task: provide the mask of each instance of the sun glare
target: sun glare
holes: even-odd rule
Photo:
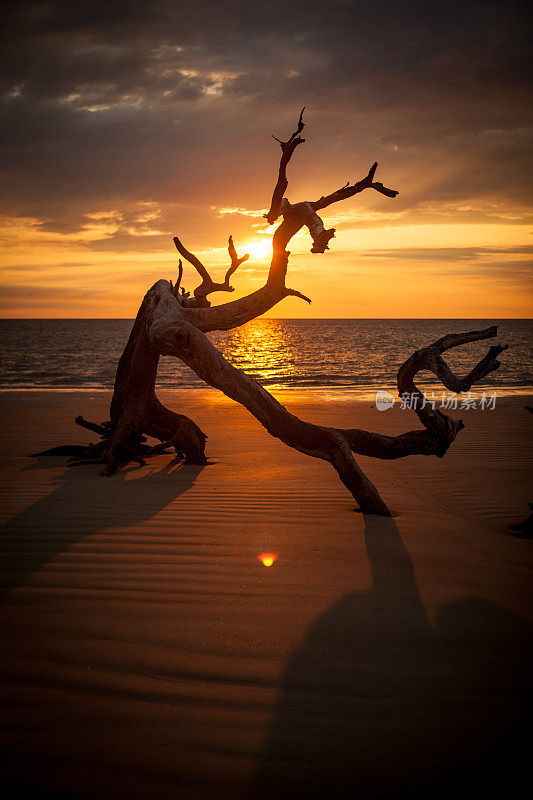
[[[265,260],[272,254],[272,246],[270,240],[257,240],[250,243],[243,249],[249,253],[251,258],[255,260]]]
[[[258,559],[262,562],[264,566],[268,567],[272,566],[277,559],[277,554],[269,553],[263,553],[258,556]]]

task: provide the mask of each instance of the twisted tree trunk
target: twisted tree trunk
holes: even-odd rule
[[[389,510],[376,488],[356,463],[353,453],[384,459],[398,458],[413,454],[443,456],[463,425],[431,407],[413,381],[419,370],[431,370],[446,387],[455,392],[465,391],[500,365],[497,358],[504,347],[494,346],[464,379],[455,376],[441,356],[446,350],[469,342],[496,336],[496,327],[463,334],[450,334],[413,354],[398,370],[398,391],[419,399],[414,408],[424,428],[392,437],[357,429],[338,429],[310,424],[291,414],[255,380],[229,363],[204,334],[209,331],[227,330],[240,326],[266,312],[287,296],[297,296],[309,302],[308,298],[285,285],[289,253],[286,248],[291,238],[305,225],[313,238],[312,253],[325,252],[335,229],[326,229],[316,211],[371,187],[389,198],[398,194],[373,180],[377,165],[373,165],[365,178],[318,200],[291,205],[284,195],[287,186],[286,167],[296,147],[304,141],[299,135],[304,127],[302,112],[297,129],[287,142],[280,142],[282,153],[278,178],[267,219],[272,224],[281,215],[283,219],[273,236],[273,253],[267,281],[261,289],[236,301],[212,307],[206,297],[214,291],[233,291],[228,279],[248,256],[238,257],[231,236],[229,242],[230,265],[223,284],[215,283],[204,266],[176,237],[174,241],[179,253],[196,268],[203,280],[192,298],[181,289],[182,265],[179,261],[179,277],[175,287],[168,280],[159,280],[147,293],[141,305],[127,344],[118,365],[109,421],[99,426],[78,417],[77,423],[101,434],[102,442],[81,450],[72,461],[73,465],[84,463],[105,463],[103,474],[110,475],[132,460],[143,463],[146,456],[172,448],[189,463],[205,464],[205,435],[193,421],[164,407],[155,396],[155,384],[160,355],[173,355],[191,368],[205,383],[221,391],[247,408],[272,435],[298,451],[331,463],[363,512],[390,515]],[[158,439],[161,443],[151,448],[146,442],[146,435]]]

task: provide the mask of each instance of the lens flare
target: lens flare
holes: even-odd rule
[[[261,561],[265,567],[271,567],[278,557],[277,554],[271,553],[263,553],[258,556],[259,561]]]

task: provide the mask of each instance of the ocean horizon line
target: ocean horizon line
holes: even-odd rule
[[[299,322],[326,321],[330,320],[335,321],[341,320],[350,321],[447,321],[453,322],[470,321],[512,321],[533,322],[533,317],[477,317],[473,316],[469,317],[271,317],[261,316],[256,318],[252,322],[264,320]],[[12,317],[0,317],[0,322],[35,321],[134,321],[136,317]]]

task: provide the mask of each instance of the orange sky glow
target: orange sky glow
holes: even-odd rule
[[[532,200],[526,165],[533,131],[526,100],[528,89],[519,62],[526,49],[520,20],[486,3],[473,9],[459,2],[437,12],[425,4],[401,5],[401,20],[379,11],[380,4],[333,3],[326,14],[301,14],[301,9],[283,10],[283,26],[271,8],[265,19],[257,9],[237,25],[213,3],[199,9],[195,25],[183,26],[165,5],[167,17],[130,19],[127,30],[98,16],[61,23],[58,3],[22,19],[7,53],[5,90],[2,95],[4,148],[2,217],[0,223],[1,273],[0,316],[12,318],[134,318],[144,294],[158,278],[176,279],[177,255],[171,239],[176,235],[221,280],[228,265],[227,236],[232,233],[239,254],[249,251],[251,257],[231,279],[236,292],[211,296],[214,305],[235,299],[260,287],[267,276],[272,230],[264,218],[278,173],[279,147],[269,134],[289,137],[305,102],[305,143],[297,149],[287,171],[289,201],[313,200],[365,175],[374,160],[380,162],[376,179],[401,193],[394,200],[369,190],[323,210],[324,225],[337,228],[326,254],[311,254],[309,233],[303,231],[292,240],[287,284],[313,299],[311,306],[290,296],[267,314],[279,318],[526,318],[532,312]],[[186,263],[183,285],[191,291],[199,281],[192,268]],[[402,48],[398,25],[409,30],[410,47]],[[293,12],[298,23],[291,34],[289,17]]]
[[[349,221],[339,225],[329,253],[311,255],[309,234],[302,232],[293,240],[287,282],[312,298],[312,306],[290,297],[268,314],[280,318],[374,318],[465,317],[523,318],[531,316],[531,273],[527,247],[532,233],[523,224],[462,223],[458,212],[449,223],[374,222],[366,228],[364,219],[352,228]],[[140,300],[151,284],[161,277],[176,280],[177,261],[171,237],[152,232],[132,233],[131,248],[122,253],[104,245],[117,229],[109,211],[103,221],[97,219],[78,234],[43,233],[33,219],[8,220],[0,230],[3,248],[2,285],[2,316],[16,318],[126,318],[135,316]],[[214,295],[213,303],[226,302],[260,288],[268,271],[272,240],[265,223],[254,229],[240,213],[224,213],[228,232],[233,232],[239,253],[250,252],[250,258],[232,279],[235,293]],[[195,252],[221,281],[229,262],[224,238],[206,229],[194,236],[180,230],[181,237],[198,242]],[[194,269],[185,264],[184,286],[191,290],[198,282]],[[336,224],[335,208],[325,217],[329,224]],[[361,200],[357,197],[344,204],[353,208]],[[135,250],[135,238],[142,238],[142,249]],[[90,248],[95,240],[101,245],[97,252]],[[162,248],[160,239],[166,238],[169,244]]]

